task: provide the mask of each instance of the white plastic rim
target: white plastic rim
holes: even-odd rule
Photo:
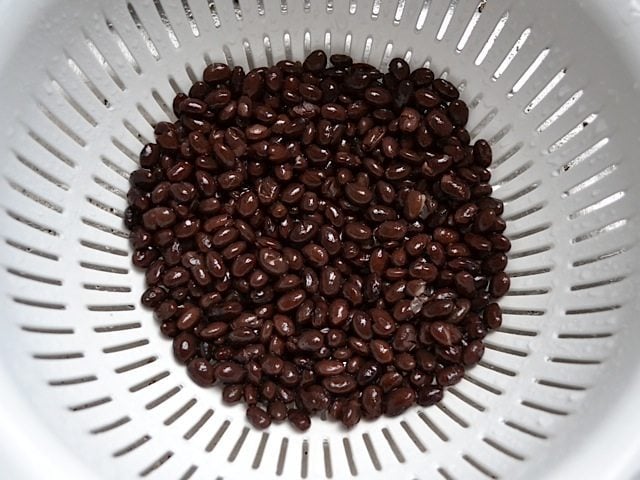
[[[0,464],[5,478],[312,479],[395,479],[576,478],[625,479],[640,475],[637,399],[640,395],[639,303],[640,267],[638,248],[640,65],[640,3],[636,1],[360,0],[41,0],[30,2],[0,0],[0,239],[2,330],[0,337]],[[469,124],[473,137],[489,139],[494,148],[493,186],[504,203],[512,249],[509,267],[513,290],[503,299],[504,327],[487,338],[487,355],[435,408],[412,408],[401,417],[361,423],[350,431],[317,419],[305,434],[278,424],[261,433],[248,427],[243,408],[222,405],[219,390],[198,389],[173,359],[169,341],[161,337],[150,312],[139,307],[144,275],[131,267],[127,237],[122,221],[128,172],[135,168],[140,147],[152,137],[152,124],[171,116],[169,105],[176,90],[186,90],[210,60],[258,67],[285,58],[301,59],[315,47],[382,65],[395,56],[404,56],[414,68],[426,64],[456,84],[472,108]]]

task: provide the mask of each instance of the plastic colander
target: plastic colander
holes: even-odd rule
[[[640,472],[640,390],[639,233],[640,159],[640,1],[508,0],[107,0],[0,0],[0,308],[0,477],[4,479],[134,479],[390,479],[629,479]],[[469,128],[474,138],[487,138],[494,148],[493,181],[496,196],[504,200],[512,249],[508,266],[513,288],[503,300],[504,326],[486,339],[486,357],[433,408],[413,407],[400,417],[363,421],[349,432],[333,422],[315,419],[310,430],[301,434],[283,423],[258,432],[247,424],[244,407],[222,405],[219,390],[198,388],[173,358],[170,341],[162,337],[150,311],[140,307],[144,275],[132,267],[123,214],[129,172],[136,167],[139,150],[153,138],[153,124],[173,116],[169,106],[175,92],[187,89],[210,61],[249,66],[271,65],[282,58],[300,59],[317,47],[383,66],[396,55],[406,58],[414,68],[425,65],[459,86],[471,109]]]

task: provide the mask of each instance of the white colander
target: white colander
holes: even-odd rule
[[[22,1],[0,0],[0,260],[1,264],[0,395],[0,478],[5,479],[257,479],[474,479],[497,478],[628,479],[640,473],[640,346],[638,219],[640,168],[640,1],[619,0],[349,0],[52,0]],[[145,279],[131,266],[127,234],[122,221],[129,171],[136,168],[138,151],[153,137],[152,125],[173,115],[169,106],[175,92],[187,89],[210,61],[249,66],[270,65],[282,58],[301,59],[316,47],[384,66],[393,56],[404,56],[414,68],[425,64],[458,85],[471,108],[471,136],[488,138],[494,147],[493,183],[496,196],[504,200],[512,248],[509,264],[513,290],[502,300],[505,326],[488,337],[485,358],[433,408],[412,408],[401,417],[362,422],[350,431],[317,418],[305,434],[278,424],[261,433],[247,426],[244,407],[222,405],[219,390],[197,388],[173,359],[170,342],[161,336],[150,312],[139,307]]]

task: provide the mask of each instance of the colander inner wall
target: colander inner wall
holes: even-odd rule
[[[636,289],[640,273],[635,246],[638,236],[637,100],[632,93],[640,83],[602,24],[588,3],[473,0],[217,1],[210,0],[46,1],[18,10],[0,61],[0,93],[6,111],[0,114],[2,282],[5,334],[1,337],[0,362],[10,374],[9,388],[79,461],[101,478],[314,478],[428,479],[548,478],[605,426],[608,413],[635,384],[626,383],[639,359],[633,340],[638,334]],[[426,65],[458,86],[471,109],[469,128],[473,138],[487,138],[494,148],[493,181],[496,196],[504,201],[512,249],[508,258],[513,290],[502,301],[505,325],[486,339],[486,357],[432,409],[412,408],[400,417],[363,422],[349,432],[330,422],[315,421],[310,431],[300,434],[286,425],[275,425],[263,432],[249,428],[243,408],[222,405],[219,390],[203,390],[193,384],[173,358],[169,341],[161,337],[152,315],[138,303],[144,287],[143,273],[131,267],[127,232],[123,223],[129,172],[136,167],[141,146],[153,139],[153,124],[174,117],[170,107],[174,93],[188,89],[209,62],[222,61],[247,67],[270,65],[283,58],[300,59],[316,47],[382,66],[395,56],[403,57],[415,68]],[[607,467],[595,464],[592,473]]]

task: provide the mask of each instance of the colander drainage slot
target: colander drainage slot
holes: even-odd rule
[[[112,397],[103,397],[98,399],[78,405],[70,406],[68,410],[75,412],[90,409],[99,406],[103,405],[112,401]]]
[[[173,456],[173,451],[166,451],[163,455],[150,465],[146,468],[140,472],[140,477],[144,477],[148,475],[159,468]]]
[[[176,386],[161,395],[155,399],[146,404],[145,407],[148,411],[158,406],[179,392],[181,388]]]
[[[407,435],[415,445],[419,451],[425,453],[427,449],[422,442],[418,436],[407,422],[403,420],[400,423],[401,427],[403,428]]]
[[[486,467],[480,463],[474,458],[467,454],[462,456],[463,459],[478,471],[483,474],[489,478],[497,480],[498,476]]]
[[[114,421],[97,428],[90,430],[90,433],[95,434],[101,434],[106,432],[117,428],[127,423],[131,420],[129,416],[124,416]]]
[[[119,457],[127,454],[131,452],[149,441],[152,438],[148,435],[145,435],[124,447],[120,449],[115,451],[113,454],[114,457]]]
[[[152,356],[136,361],[115,369],[115,372],[119,374],[125,373],[130,371],[150,364],[156,361],[158,357]]]
[[[252,464],[252,468],[255,470],[259,468],[261,464],[268,439],[269,439],[269,433],[263,432],[261,436],[261,439]]]

